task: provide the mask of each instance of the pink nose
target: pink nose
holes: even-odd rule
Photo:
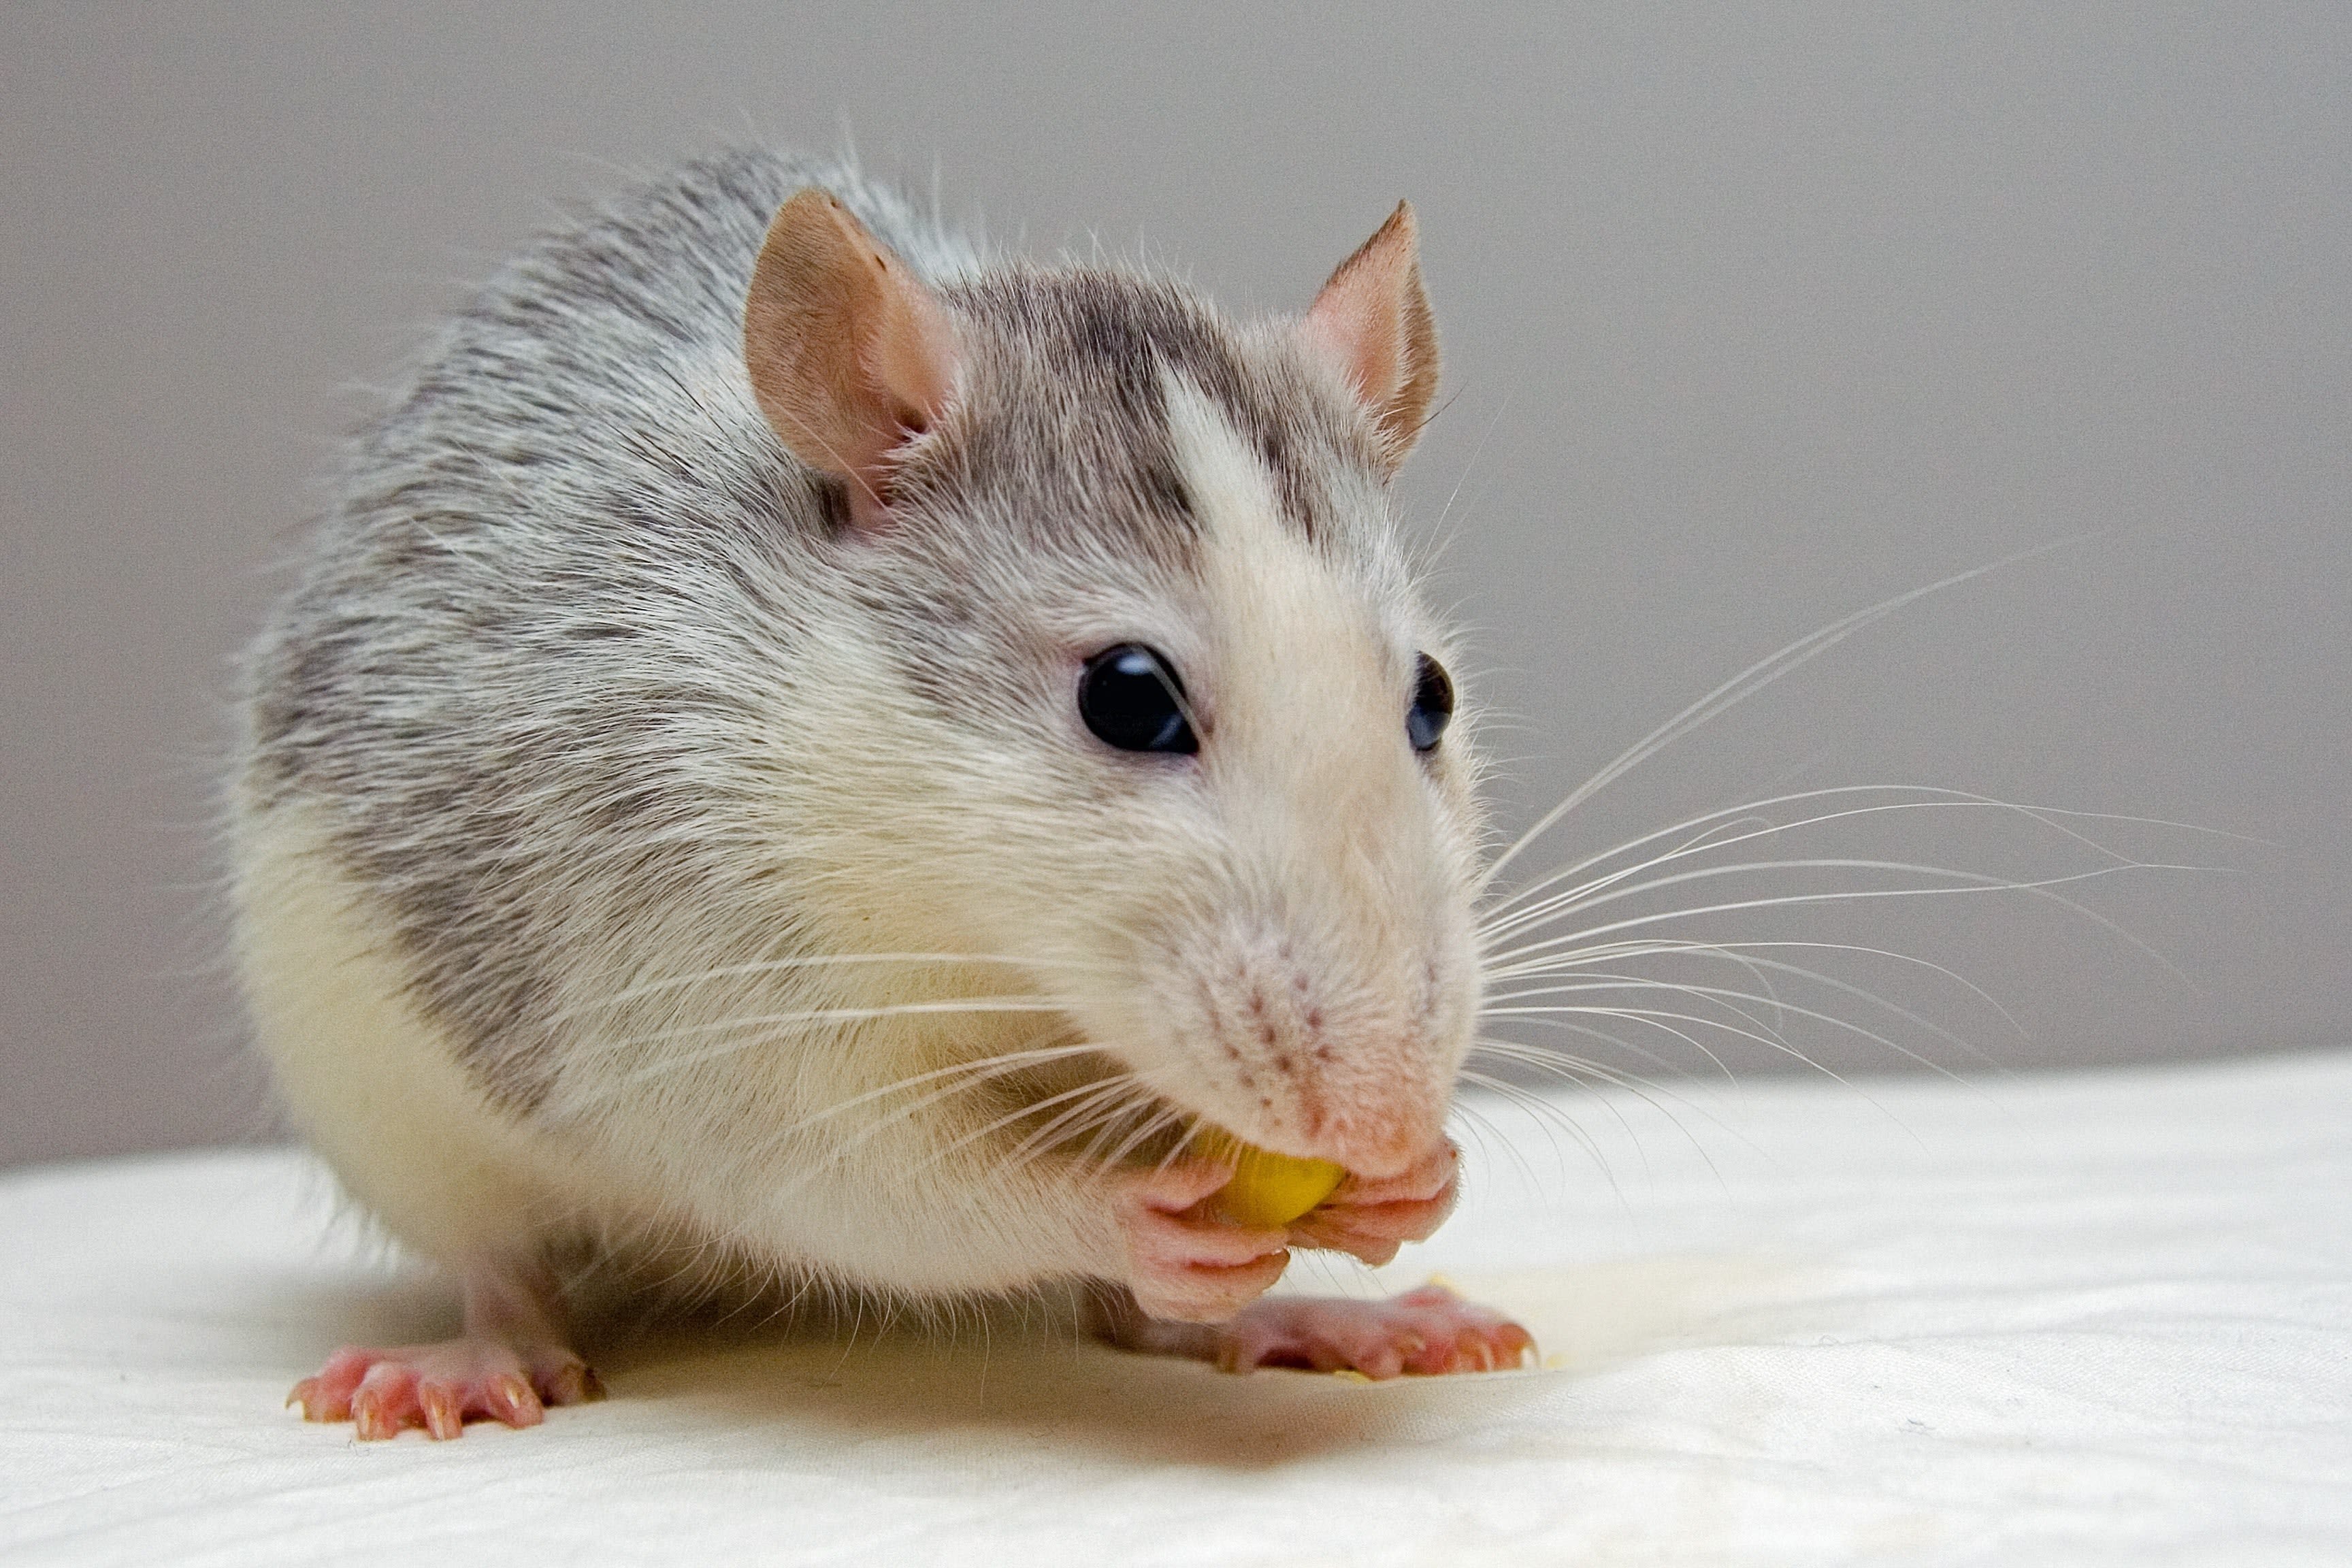
[[[1443,1108],[1398,1107],[1336,1108],[1317,1118],[1309,1131],[1317,1152],[1362,1178],[1380,1179],[1399,1175],[1416,1167],[1444,1144]]]

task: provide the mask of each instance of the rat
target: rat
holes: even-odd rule
[[[849,166],[740,149],[649,179],[541,236],[453,319],[355,447],[292,585],[249,650],[229,814],[236,963],[288,1114],[366,1213],[459,1286],[463,1332],[437,1344],[347,1348],[294,1391],[308,1417],[452,1437],[472,1418],[524,1426],[601,1389],[577,1346],[583,1270],[659,1298],[946,1305],[1071,1291],[1101,1338],[1142,1352],[1390,1376],[1510,1367],[1533,1352],[1525,1330],[1434,1285],[1380,1302],[1264,1295],[1298,1247],[1381,1262],[1439,1226],[1459,1186],[1446,1119],[1482,995],[1471,910],[1485,837],[1456,635],[1425,605],[1389,485],[1432,410],[1439,360],[1411,208],[1402,204],[1295,317],[1236,323],[1187,285],[1138,268],[999,258]],[[1235,1142],[1345,1171],[1328,1197],[1288,1224],[1244,1223],[1219,1206]]]

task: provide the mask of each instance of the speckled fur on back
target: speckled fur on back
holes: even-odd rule
[[[1341,956],[1314,1016],[1355,1006],[1423,1053],[1442,1100],[1475,1007],[1465,895],[1476,830],[1462,742],[1413,776],[1389,768],[1373,814],[1415,813],[1408,830],[1382,821],[1336,845],[1349,889],[1285,859],[1325,827],[1286,806],[1244,832],[1126,758],[1094,758],[1070,709],[1069,651],[1090,638],[1192,645],[1201,701],[1245,732],[1247,703],[1218,696],[1216,621],[1239,526],[1202,495],[1203,471],[1263,472],[1297,577],[1350,663],[1282,675],[1377,713],[1409,689],[1415,649],[1445,655],[1396,545],[1372,433],[1338,379],[1299,353],[1285,324],[1235,327],[1179,284],[1124,269],[994,263],[851,170],[746,151],[689,163],[550,235],[498,276],[446,332],[404,396],[362,438],[303,576],[253,648],[237,836],[247,846],[299,817],[423,1017],[499,1116],[608,1164],[660,1226],[905,1289],[997,1288],[1046,1272],[1086,1272],[1098,1237],[1055,1248],[976,1205],[903,1222],[908,1258],[964,1226],[968,1257],[863,1266],[855,1230],[782,1215],[794,1204],[854,1202],[857,1173],[812,1176],[863,1125],[877,1158],[898,1147],[885,1121],[823,1123],[845,1100],[939,1063],[1115,1027],[1090,988],[1165,922],[1214,923],[1234,952],[1322,941]],[[856,536],[839,484],[796,461],[754,405],[741,359],[745,283],[778,205],[806,184],[824,184],[939,291],[965,356],[953,415],[911,449],[898,475],[888,541]],[[912,998],[1070,995],[1068,1014],[908,1021],[848,1016]],[[1343,955],[1381,943],[1326,931],[1325,896],[1393,904],[1382,964],[1412,968],[1415,997]],[[1019,1105],[1011,1077],[905,1120],[919,1150]],[[1297,1052],[1267,1023],[1265,1061],[1236,1061],[1229,1101]],[[1120,1058],[1163,1091],[1186,1071],[1139,1046]],[[968,954],[974,963],[826,964],[870,954]],[[941,1183],[986,1175],[985,1145],[940,1165]],[[1192,1001],[1136,1000],[1173,1017]]]

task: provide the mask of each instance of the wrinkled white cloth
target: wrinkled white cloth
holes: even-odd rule
[[[333,1224],[325,1178],[289,1151],[224,1152],[26,1171],[0,1177],[0,1556],[10,1563],[248,1564],[495,1554],[499,1562],[1061,1564],[2352,1563],[2352,1051],[2204,1067],[1971,1081],[1769,1082],[1658,1096],[1548,1096],[1542,1108],[1481,1100],[1465,1121],[1470,1196],[1443,1235],[1381,1274],[1390,1287],[1437,1272],[1519,1314],[1541,1337],[1550,1370],[1375,1386],[1289,1372],[1239,1377],[998,1331],[961,1344],[870,1333],[853,1342],[640,1344],[604,1360],[609,1402],[554,1412],[543,1428],[364,1444],[280,1408],[289,1385],[343,1341],[400,1342],[446,1331],[447,1294]],[[1287,1288],[1370,1289],[1371,1276],[1307,1258]]]

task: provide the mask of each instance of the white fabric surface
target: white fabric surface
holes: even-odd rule
[[[1524,1315],[1559,1370],[1375,1386],[1284,1372],[1241,1377],[1005,1334],[961,1348],[868,1335],[861,1343],[637,1346],[604,1360],[613,1397],[520,1433],[477,1425],[460,1441],[363,1444],[279,1408],[289,1385],[339,1343],[441,1332],[445,1297],[337,1229],[320,1174],[294,1153],[239,1151],[23,1172],[0,1179],[0,1548],[8,1563],[263,1563],[495,1552],[500,1562],[1140,1564],[2352,1563],[2352,1052],[2225,1066],[1969,1083],[1780,1084],[1554,1101],[1589,1142],[1524,1110],[1485,1102],[1470,1128],[1471,1200],[1441,1237],[1385,1274],[1409,1283],[1434,1269]],[[1298,1288],[1370,1283],[1314,1261],[1292,1269]]]

